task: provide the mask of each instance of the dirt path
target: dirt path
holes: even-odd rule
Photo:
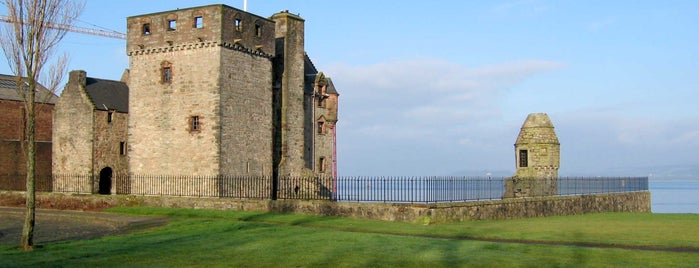
[[[44,243],[82,239],[89,239],[118,234],[126,233],[153,227],[161,226],[167,223],[167,218],[161,217],[131,216],[111,213],[55,210],[37,209],[34,241],[37,246]],[[19,245],[24,217],[24,208],[0,207],[0,246]]]

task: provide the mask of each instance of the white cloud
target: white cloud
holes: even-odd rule
[[[341,92],[341,101],[342,117],[349,117],[352,122],[360,121],[379,126],[372,131],[391,131],[395,129],[402,129],[406,131],[421,132],[424,126],[442,125],[439,131],[448,130],[449,125],[469,124],[497,116],[500,112],[497,103],[500,95],[519,83],[535,75],[560,69],[563,65],[556,62],[535,60],[510,62],[473,68],[441,60],[425,59],[421,60],[388,62],[365,66],[336,65],[328,68],[328,73],[332,75],[335,84]]]
[[[506,132],[502,130],[512,126],[500,123],[501,111],[499,104],[502,95],[527,79],[535,75],[560,69],[563,65],[556,62],[535,60],[508,62],[489,66],[471,67],[442,60],[424,59],[418,60],[387,62],[363,66],[337,65],[326,68],[340,94],[339,143],[353,155],[339,155],[353,163],[347,169],[362,173],[392,172],[406,172],[408,167],[417,172],[418,166],[413,163],[402,163],[397,161],[421,161],[420,167],[428,167],[435,172],[446,172],[463,169],[463,165],[471,166],[491,162],[497,165],[497,161],[490,161],[504,150],[507,158],[517,127]],[[478,160],[464,163],[462,157],[474,150],[487,150],[479,154]],[[379,167],[373,162],[376,158],[390,163]]]

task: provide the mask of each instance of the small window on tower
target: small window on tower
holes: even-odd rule
[[[143,23],[142,30],[142,34],[145,35],[150,35],[151,33],[151,27],[150,23],[145,23],[144,25]]]
[[[194,28],[203,28],[203,17],[201,16],[197,16],[196,18],[195,16],[194,23]]]
[[[326,158],[324,157],[320,157],[318,165],[319,165],[318,172],[322,173],[326,171]]]
[[[528,151],[526,150],[520,150],[519,153],[519,167],[527,167],[528,165]]]
[[[165,83],[170,83],[172,79],[172,71],[170,66],[167,66],[162,68],[162,82]]]
[[[163,61],[161,64],[161,83],[166,84],[170,84],[172,81],[173,75],[172,71],[173,71],[171,63],[167,61]]]
[[[318,134],[325,134],[325,125],[323,121],[318,121],[317,124],[317,130]]]
[[[124,141],[120,142],[120,155],[126,155],[127,150],[126,146],[126,142],[122,142]]]
[[[242,30],[242,20],[238,18],[237,17],[234,21],[234,26],[236,31],[241,32]]]
[[[262,35],[262,25],[258,23],[256,23],[255,26],[255,33],[256,37],[261,37]]]
[[[198,116],[191,116],[190,121],[190,131],[194,132],[195,131],[199,131],[201,130],[201,126],[200,117]]]
[[[107,115],[107,122],[110,123],[113,121],[113,112],[109,111]]]
[[[176,20],[168,20],[168,30],[171,31],[175,31],[176,29]]]

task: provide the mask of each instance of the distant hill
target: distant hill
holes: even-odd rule
[[[446,175],[449,176],[457,176],[480,177],[489,177],[487,176],[496,177],[509,177],[513,175],[515,171],[513,170],[503,170],[477,169],[467,169],[463,170],[454,172]]]
[[[575,169],[567,168],[562,168],[558,174],[562,177],[581,177],[618,176],[627,177],[648,176],[652,178],[667,179],[699,179],[699,164],[695,165],[663,165],[648,167],[616,167],[598,168],[593,170],[586,168]],[[452,176],[487,177],[488,175],[494,177],[508,177],[514,175],[515,171],[502,169],[497,170],[481,169],[467,169],[453,172],[445,175]]]
[[[699,179],[699,164],[697,165],[662,165],[647,167],[614,167],[597,169],[593,171],[587,170],[561,170],[561,176],[648,176],[652,178],[677,179]]]

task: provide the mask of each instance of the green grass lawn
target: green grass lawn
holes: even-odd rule
[[[0,267],[28,266],[35,267],[63,266],[68,267],[120,266],[165,267],[197,266],[224,267],[444,267],[476,266],[493,267],[699,267],[699,215],[659,214],[599,214],[514,220],[469,222],[437,225],[423,225],[300,215],[228,211],[149,208],[117,208],[113,212],[143,215],[167,215],[173,217],[169,224],[163,227],[132,234],[107,237],[99,239],[47,244],[31,252],[22,252],[13,247],[0,247]],[[590,243],[612,246],[653,246],[656,250],[591,247],[574,245],[580,243]],[[666,249],[685,249],[693,252],[673,252]],[[508,241],[488,242],[487,239]]]

